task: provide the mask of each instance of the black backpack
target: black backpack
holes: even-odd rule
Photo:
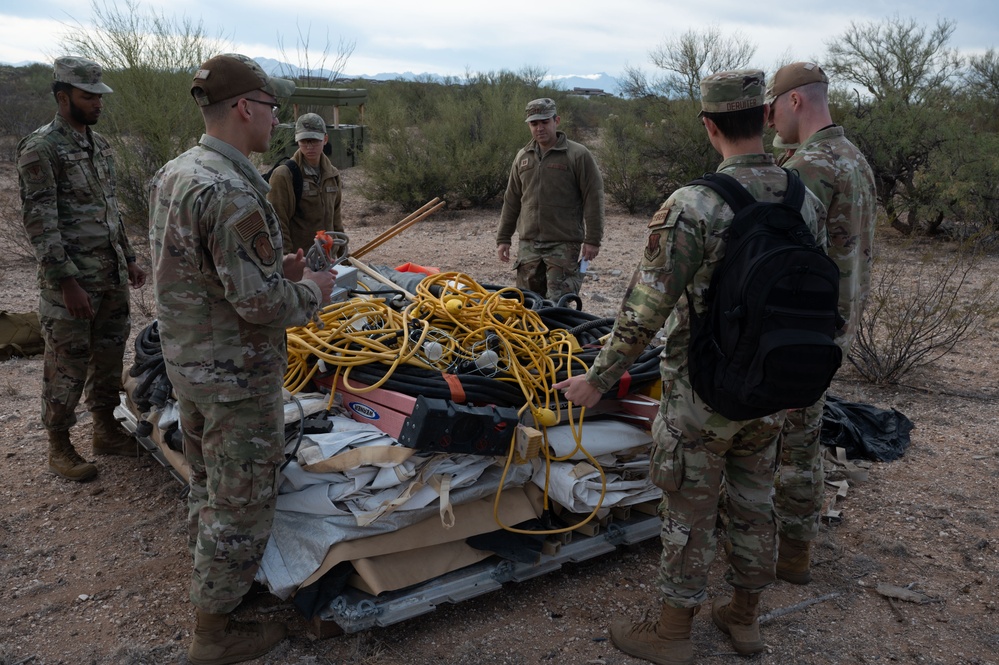
[[[278,162],[262,176],[265,181],[269,182],[273,173],[279,166],[283,165],[287,166],[292,176],[293,189],[295,194],[296,208],[301,199],[303,190],[303,177],[302,172],[298,164],[291,157]]]
[[[695,314],[688,291],[690,318],[689,371],[692,388],[713,410],[734,421],[758,418],[789,408],[801,408],[814,404],[825,392],[842,361],[842,352],[832,339],[845,322],[838,313],[840,273],[836,263],[826,255],[799,214],[806,189],[798,177],[785,169],[789,181],[783,202],[758,202],[736,179],[722,173],[707,174],[689,184],[706,186],[717,192],[736,213],[728,232],[725,254],[714,272],[706,296],[707,310],[702,317]]]

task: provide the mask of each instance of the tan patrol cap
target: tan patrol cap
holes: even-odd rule
[[[93,61],[82,57],[68,56],[58,58],[54,61],[53,74],[54,81],[66,83],[90,93],[97,94],[105,94],[113,92],[111,88],[102,82],[102,69],[100,65]]]
[[[294,141],[302,141],[300,140],[313,139],[322,140],[326,134],[326,124],[323,118],[319,115],[315,113],[307,113],[300,116],[296,121]]]
[[[202,64],[193,79],[191,93],[200,106],[205,106],[255,90],[261,90],[277,98],[290,96],[295,91],[295,84],[290,80],[268,76],[256,62],[249,57],[239,54],[230,53],[215,56]]]
[[[784,93],[806,84],[819,82],[829,84],[829,79],[818,64],[810,62],[795,62],[780,68],[772,78],[766,92],[766,103],[772,104],[775,99]]]
[[[715,73],[700,80],[701,102],[701,110],[699,117],[706,113],[720,113],[735,112],[764,105],[765,79],[763,71],[754,69],[743,69]]]

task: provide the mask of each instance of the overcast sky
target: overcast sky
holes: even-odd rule
[[[993,0],[910,0],[904,3],[881,0],[838,0],[759,3],[735,0],[669,2],[660,0],[579,0],[550,4],[509,0],[501,3],[472,0],[323,0],[135,0],[141,11],[157,10],[168,18],[201,20],[207,35],[226,38],[233,50],[254,57],[269,57],[296,64],[299,33],[308,35],[310,55],[317,55],[328,42],[334,52],[341,39],[356,46],[343,73],[354,76],[393,72],[433,73],[445,75],[536,68],[554,76],[605,73],[618,77],[628,65],[650,70],[648,52],[668,37],[689,29],[702,30],[714,25],[728,35],[739,32],[758,46],[755,64],[769,72],[777,61],[821,59],[827,42],[843,34],[851,22],[881,21],[897,13],[932,28],[938,18],[954,19],[957,25],[951,44],[966,53],[978,53],[999,45],[999,4]],[[0,63],[49,62],[64,53],[60,42],[69,25],[91,25],[91,5],[85,0],[0,0]],[[103,4],[125,6],[123,2],[99,0]]]

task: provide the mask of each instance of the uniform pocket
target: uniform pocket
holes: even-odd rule
[[[653,423],[652,430],[654,445],[650,461],[650,479],[656,486],[665,491],[672,492],[678,491],[682,484],[684,472],[683,447],[680,430],[670,424],[658,414]]]

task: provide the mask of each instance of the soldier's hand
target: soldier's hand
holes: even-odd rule
[[[581,247],[580,258],[584,259],[588,261],[595,259],[599,252],[599,246],[590,244],[583,243]]]
[[[61,290],[64,303],[71,316],[78,319],[93,319],[94,313],[90,296],[79,284],[75,278],[70,277],[61,281]]]
[[[583,374],[579,374],[553,385],[553,388],[560,390],[569,401],[576,405],[590,408],[596,405],[602,397],[602,393],[588,382]]]
[[[497,254],[498,258],[501,262],[508,263],[510,260],[510,244],[498,244],[497,247]]]
[[[312,281],[318,285],[322,294],[321,305],[325,305],[329,303],[330,296],[332,292],[334,283],[334,273],[331,271],[325,271],[315,272],[305,267],[302,279],[306,279]]]
[[[139,267],[135,261],[127,264],[128,277],[129,282],[133,289],[141,288],[146,283],[146,274],[144,270]]]
[[[296,282],[302,279],[306,265],[306,261],[303,249],[299,248],[295,254],[286,254],[283,259],[283,271],[286,278]]]

